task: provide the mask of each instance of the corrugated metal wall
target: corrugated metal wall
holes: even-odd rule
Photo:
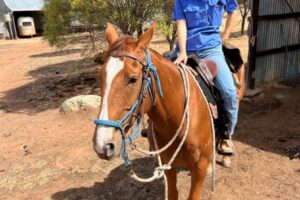
[[[258,24],[257,37],[257,51],[261,51],[271,49],[279,48],[286,45],[300,44],[300,37],[299,33],[300,29],[300,23],[297,19],[293,18],[291,19],[284,19],[260,21]],[[300,5],[300,0],[298,0],[298,1]]]
[[[289,78],[300,73],[300,0],[253,0],[253,7],[252,15],[253,21],[253,31],[252,36],[256,36],[256,44],[250,48],[250,58],[252,62],[249,60],[250,65],[249,68],[250,81],[248,85],[252,87],[257,83]],[[291,8],[290,9],[287,3],[288,2]]]
[[[289,51],[288,55],[285,53],[275,53],[267,56],[259,57],[256,60],[256,68],[253,74],[255,79],[255,83],[257,83],[280,80],[285,79],[290,77],[291,78],[299,73],[300,73],[300,50]]]
[[[11,12],[11,10],[9,10],[9,7],[8,9],[4,2],[4,0],[0,0],[0,34],[3,34],[7,36],[8,34],[8,32],[6,26],[4,22],[4,14],[8,14],[6,13]]]
[[[259,0],[259,14],[260,16],[267,15],[274,15],[278,14],[291,13],[291,11],[288,6],[285,0]],[[288,0],[288,2],[294,10],[294,11],[299,12],[300,10],[300,1],[298,0]]]
[[[44,0],[4,0],[5,3],[7,7],[11,9],[13,11],[41,11],[44,5]]]

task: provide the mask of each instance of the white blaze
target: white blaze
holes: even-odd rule
[[[118,58],[110,57],[106,67],[106,83],[105,94],[102,100],[102,108],[98,119],[109,120],[108,115],[109,112],[108,107],[108,99],[112,83],[117,74],[124,68],[124,62],[122,61]],[[97,126],[96,135],[96,144],[95,148],[98,153],[103,153],[104,146],[108,143],[112,142],[114,128],[113,128],[100,125]]]

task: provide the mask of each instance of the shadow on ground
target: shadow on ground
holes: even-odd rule
[[[266,151],[278,154],[286,157],[290,157],[290,150],[300,145],[300,126],[299,122],[300,114],[300,96],[298,95],[300,91],[300,83],[293,83],[293,85],[288,87],[280,85],[281,88],[268,89],[263,93],[250,101],[241,103],[240,115],[238,127],[235,136],[234,134],[234,139],[254,147],[260,150]]]
[[[102,182],[95,182],[92,187],[86,187],[72,188],[54,193],[51,197],[52,200],[66,200],[64,199],[73,200],[83,199],[90,200],[116,200],[114,199],[122,200],[126,200],[130,199],[135,200],[141,199],[154,200],[164,199],[164,185],[162,180],[158,180],[151,183],[141,183],[133,180],[133,179],[126,175],[126,169],[124,165],[121,165],[110,172],[106,179]],[[133,161],[134,166],[137,174],[141,174],[141,176],[148,177],[152,175],[154,166],[154,158],[141,158]]]
[[[27,74],[33,78],[53,77],[57,76],[66,75],[86,70],[90,67],[94,67],[95,63],[90,59],[85,58],[87,59],[82,59],[70,60],[63,62],[59,63],[51,64],[37,68],[37,69],[29,71]]]
[[[79,49],[79,48],[77,49],[69,49],[58,51],[56,51],[44,53],[32,55],[30,57],[34,58],[43,57],[51,57],[64,56],[73,54],[77,53],[81,53],[83,50],[84,49]]]
[[[29,78],[33,81],[14,89],[3,92],[3,95],[0,99],[0,109],[1,109],[7,112],[20,112],[30,114],[30,115],[50,109],[58,109],[62,102],[66,99],[77,95],[96,94],[100,94],[99,88],[100,86],[98,79],[99,75],[99,66],[89,59],[80,59],[76,60],[73,60],[60,63],[43,66],[37,69],[28,72]]]

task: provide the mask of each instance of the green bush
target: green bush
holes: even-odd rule
[[[104,27],[106,22],[110,22],[119,27],[123,34],[133,35],[135,32],[139,37],[143,32],[145,27],[149,26],[154,19],[159,20],[159,26],[164,34],[167,36],[168,41],[174,43],[175,34],[174,30],[176,27],[172,21],[173,0],[100,0],[45,0],[44,15],[45,15],[44,38],[50,45],[62,48],[68,45],[80,42],[84,43],[89,50],[97,50],[97,45],[96,41],[100,39],[99,33]],[[86,32],[84,39],[78,40],[78,28],[82,32]]]

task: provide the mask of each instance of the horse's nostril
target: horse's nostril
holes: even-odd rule
[[[114,154],[115,145],[113,143],[110,143],[106,144],[106,153],[107,157],[112,157]]]
[[[106,144],[107,151],[108,150],[114,150],[114,144],[113,143],[110,143]]]

